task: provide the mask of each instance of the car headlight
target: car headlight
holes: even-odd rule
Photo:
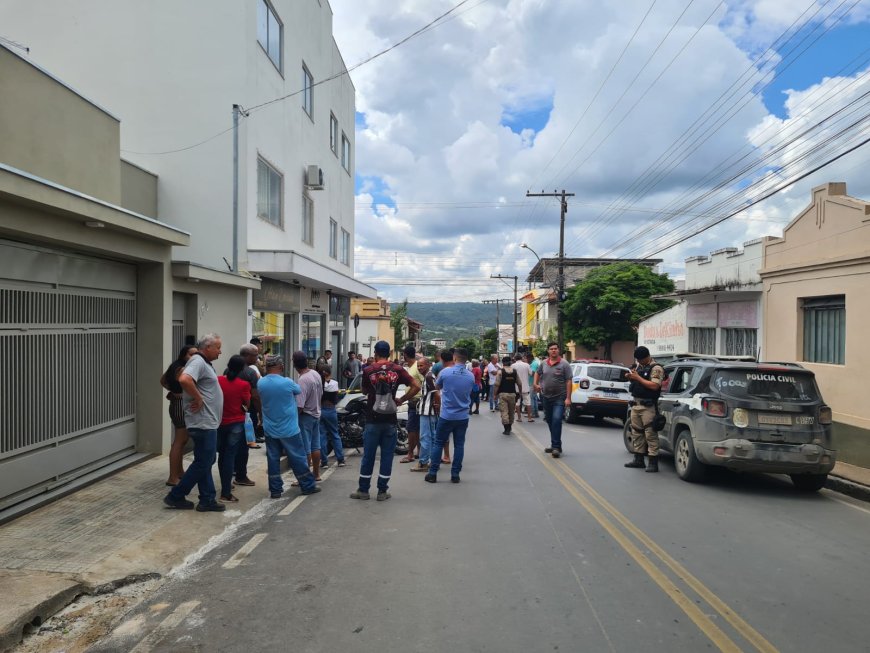
[[[745,409],[739,408],[735,408],[732,412],[732,420],[735,426],[739,428],[746,428],[749,424],[749,412]]]

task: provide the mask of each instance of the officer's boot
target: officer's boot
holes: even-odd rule
[[[643,454],[635,453],[633,461],[626,463],[623,467],[630,468],[645,468],[644,458]]]
[[[645,471],[649,473],[656,473],[659,471],[658,467],[658,463],[657,456],[649,456],[648,461],[649,461]]]
[[[507,435],[511,434],[511,425],[509,424],[504,424],[503,427],[503,435]]]

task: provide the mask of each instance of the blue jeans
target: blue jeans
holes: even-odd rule
[[[299,420],[303,445],[305,448],[306,457],[316,450],[320,451],[319,419],[312,416],[306,413],[300,413]]]
[[[245,438],[244,421],[220,426],[217,433],[218,468],[221,484],[221,496],[228,497],[232,494],[232,479],[237,460],[238,447],[243,446],[247,449]]]
[[[428,465],[430,460],[431,451],[433,451],[435,435],[438,422],[438,417],[434,415],[432,416],[422,415],[420,418],[420,446],[419,465]]]
[[[379,492],[388,490],[388,488],[397,441],[397,425],[393,423],[379,423],[367,422],[363,434],[364,447],[362,461],[360,466],[359,485],[359,490],[367,493],[370,489],[374,466],[375,458],[378,448],[380,448],[380,465],[377,486]]]
[[[537,414],[539,409],[538,406],[538,394],[534,391],[533,384],[530,383],[530,399],[532,414],[535,415]]]
[[[188,434],[194,445],[194,457],[178,484],[171,489],[169,496],[176,501],[182,501],[192,490],[195,485],[199,487],[199,503],[203,505],[210,505],[216,503],[216,491],[212,476],[212,467],[216,459],[217,429],[202,429],[188,428]]]
[[[344,462],[344,457],[343,448],[339,434],[337,411],[335,408],[322,408],[319,429],[321,441],[321,465],[325,464],[327,459],[330,444],[331,444],[337,461]]]
[[[551,440],[551,448],[561,450],[562,444],[561,436],[565,407],[564,402],[566,397],[554,398],[553,399],[543,396],[544,421],[548,424]]]
[[[437,424],[434,447],[429,465],[429,474],[437,474],[441,463],[440,453],[452,433],[454,450],[451,471],[451,477],[458,477],[461,471],[464,454],[464,447],[469,418],[459,420],[439,419]]]
[[[283,490],[283,481],[280,470],[280,458],[282,453],[286,453],[290,467],[297,479],[301,490],[307,492],[314,488],[316,484],[314,477],[308,467],[307,456],[302,439],[299,434],[288,437],[275,438],[267,434],[266,439],[266,447],[269,489],[271,494],[281,494]]]
[[[496,403],[495,400],[495,394],[492,383],[490,386],[489,395],[489,406],[491,411],[495,410]]]

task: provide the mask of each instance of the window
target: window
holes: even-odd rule
[[[282,67],[283,35],[283,26],[274,9],[266,0],[258,0],[257,31],[258,41],[279,72],[283,72]]]
[[[844,295],[803,299],[804,326],[803,333],[803,361],[812,362],[845,365],[846,308]]]
[[[310,245],[313,245],[314,217],[314,207],[313,202],[307,195],[303,195],[302,220],[302,241]]]
[[[302,96],[302,106],[306,113],[313,119],[313,78],[310,72],[303,63],[302,70],[302,87],[303,91]]]
[[[695,373],[699,371],[699,368],[687,367],[682,367],[674,371],[670,371],[669,386],[666,392],[674,394],[681,394],[694,387],[700,375]]]
[[[330,148],[337,157],[338,154],[338,122],[334,114],[330,114]]]
[[[757,356],[757,329],[731,328],[723,329],[724,347],[723,347],[725,355],[742,356]]]
[[[329,244],[329,256],[332,258],[337,258],[338,241],[338,225],[334,219],[330,219]]]
[[[691,353],[712,355],[715,354],[716,328],[707,328],[689,327],[689,348]]]
[[[342,228],[341,239],[341,263],[345,265],[349,265],[350,259],[349,253],[350,251],[350,233]]]
[[[302,314],[302,350],[310,360],[314,360],[320,355],[321,349],[321,343],[325,316],[314,314]]]
[[[348,172],[350,172],[350,157],[351,159],[350,142],[346,136],[342,131],[342,143],[341,164],[344,169]]]
[[[283,227],[282,197],[283,193],[283,176],[261,158],[258,158],[257,183],[257,213],[259,217],[279,227]]]

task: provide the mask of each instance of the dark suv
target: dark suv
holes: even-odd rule
[[[659,433],[660,448],[674,455],[676,473],[685,481],[702,481],[708,466],[722,466],[733,470],[789,474],[796,488],[809,491],[821,489],[835,463],[836,452],[832,447],[831,426],[832,410],[823,402],[812,371],[794,363],[765,363],[724,360],[713,357],[690,357],[676,360],[664,366],[668,376],[662,387],[658,410],[666,417],[666,426]]]

